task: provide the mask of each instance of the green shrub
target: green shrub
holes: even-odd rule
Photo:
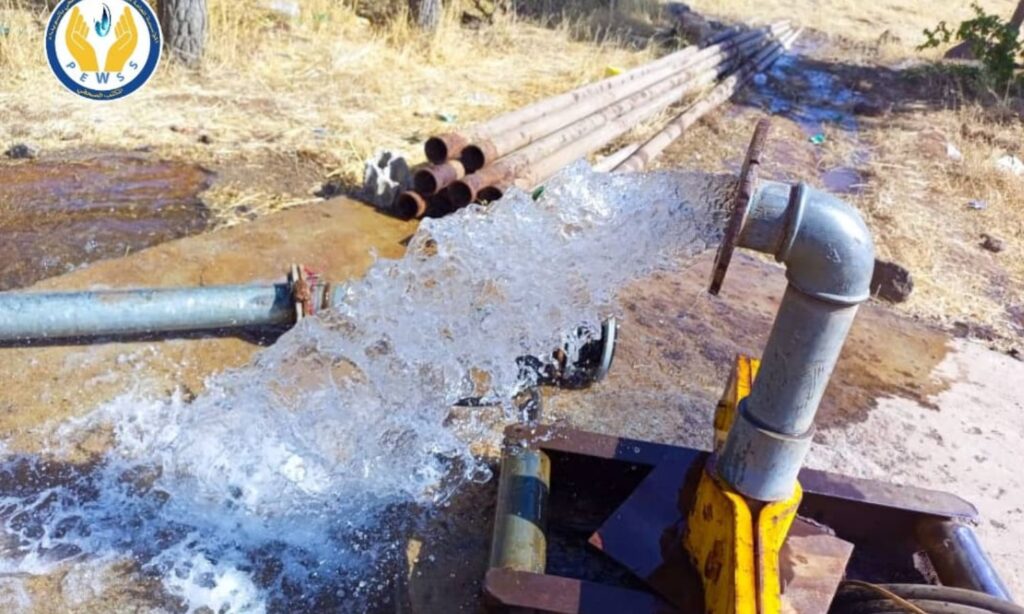
[[[976,3],[971,3],[976,17],[962,22],[955,31],[949,29],[945,21],[940,22],[933,30],[924,29],[927,41],[917,48],[924,49],[945,46],[953,40],[966,42],[975,58],[980,61],[985,71],[998,87],[1007,87],[1014,81],[1019,59],[1024,59],[1024,45],[1020,39],[1018,28],[995,15],[988,14]]]

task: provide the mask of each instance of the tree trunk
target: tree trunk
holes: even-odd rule
[[[441,0],[410,0],[410,7],[412,15],[418,27],[426,31],[435,31],[440,23],[442,13],[442,4]]]
[[[1024,0],[1020,0],[1020,1],[1013,14],[1009,23],[1019,29],[1024,23]]]
[[[206,39],[208,18],[206,0],[158,0],[158,17],[164,39],[164,50],[173,58],[193,67],[198,65],[202,58]]]

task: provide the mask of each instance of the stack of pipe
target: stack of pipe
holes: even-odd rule
[[[513,185],[526,189],[533,188],[571,162],[608,144],[640,123],[651,119],[672,105],[719,82],[711,92],[715,100],[738,89],[745,80],[771,63],[797,35],[784,21],[746,31],[726,30],[702,48],[691,46],[624,73],[530,105],[479,124],[465,131],[430,137],[424,147],[430,164],[415,172],[413,189],[400,195],[395,207],[405,216],[442,215],[476,201],[494,201]],[[664,148],[660,140],[619,154],[623,170],[651,157],[656,147]],[[706,103],[693,113],[698,117],[715,105]],[[674,131],[682,124],[673,119]]]

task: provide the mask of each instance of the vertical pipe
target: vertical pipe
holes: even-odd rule
[[[540,450],[510,445],[503,450],[495,524],[491,548],[490,567],[510,569],[541,574],[545,572],[547,547],[545,531],[547,498],[550,485],[550,461],[546,453]]]
[[[716,471],[721,478],[746,497],[764,501],[777,501],[790,497],[813,435],[814,417],[855,316],[858,304],[867,299],[874,260],[873,241],[859,213],[844,202],[800,184],[793,186],[766,181],[754,195],[738,241],[741,246],[771,254],[786,265],[789,283],[782,298],[750,396],[741,402],[737,416],[716,461]]]

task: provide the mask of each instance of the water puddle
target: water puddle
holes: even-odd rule
[[[856,194],[864,188],[864,179],[858,167],[867,163],[870,154],[860,138],[860,128],[854,109],[862,97],[847,85],[842,77],[829,68],[828,63],[811,57],[824,44],[806,35],[800,38],[792,50],[778,59],[760,80],[740,94],[743,104],[763,109],[768,113],[788,118],[799,128],[806,142],[776,147],[792,151],[782,153],[791,159],[808,160],[802,166],[816,168],[821,182],[829,191],[839,194]],[[826,164],[816,141],[835,138],[850,139],[853,145],[852,150],[840,165]]]
[[[197,233],[206,228],[208,213],[197,195],[210,185],[210,173],[194,165],[177,162],[154,160],[140,154],[112,153],[57,160],[46,160],[0,165],[0,231],[5,239],[0,245],[0,290],[23,287],[45,278],[65,273],[83,264],[106,258],[117,257],[169,240]]]
[[[508,421],[518,416],[509,400],[537,377],[515,359],[525,355],[544,357],[567,342],[570,357],[599,330],[600,319],[614,311],[617,289],[647,272],[683,265],[718,239],[733,178],[669,172],[626,177],[591,172],[582,164],[551,181],[539,202],[517,191],[486,209],[475,206],[421,224],[401,260],[379,260],[361,280],[349,284],[344,302],[319,317],[306,319],[244,367],[212,378],[198,398],[151,399],[131,394],[40,434],[48,444],[42,454],[7,456],[0,468],[0,575],[46,575],[69,569],[76,581],[63,584],[56,598],[88,612],[90,595],[104,594],[102,605],[128,597],[129,603],[194,612],[358,612],[397,609],[412,536],[427,546],[432,540],[421,533],[466,485],[489,479],[487,465],[470,452],[473,444],[498,442],[500,429],[471,410],[454,417],[450,406],[469,395],[503,405]],[[98,438],[108,441],[104,454],[85,454]],[[581,327],[590,334],[565,336]]]

